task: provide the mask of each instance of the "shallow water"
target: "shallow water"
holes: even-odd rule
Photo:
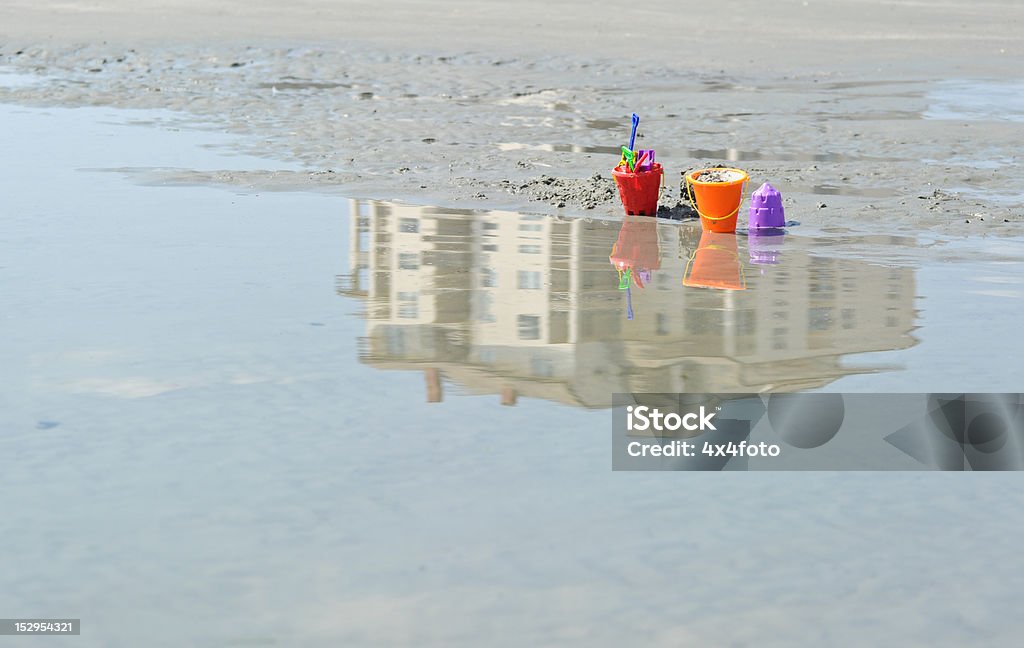
[[[138,125],[162,116],[99,110],[48,111],[4,107],[0,285],[3,297],[0,434],[0,606],[8,616],[81,616],[83,636],[47,645],[89,646],[358,645],[474,646],[675,644],[839,644],[855,630],[863,645],[1009,645],[1024,629],[1014,604],[1023,570],[1016,541],[1022,500],[1014,475],[891,474],[645,475],[610,473],[607,398],[616,389],[800,387],[857,390],[1020,390],[1021,240],[952,241],[794,228],[784,238],[701,241],[693,224],[574,220],[348,201],[321,195],[136,185],[132,173],[89,169],[169,167],[245,169],[269,162],[217,154],[215,134]],[[651,274],[625,292],[610,255]],[[746,286],[734,292],[688,284]]]
[[[1024,82],[1017,81],[967,80],[946,80],[938,83],[926,96],[929,101],[929,106],[922,116],[927,119],[969,121],[1002,121],[1019,122],[1024,121]]]
[[[12,88],[25,87],[37,84],[42,83],[45,79],[36,75],[21,73],[8,66],[0,65],[0,88]]]

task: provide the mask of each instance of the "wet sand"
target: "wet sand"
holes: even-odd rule
[[[1018,70],[1024,54],[1008,27],[1022,8],[1011,2],[961,9],[951,4],[924,9],[916,3],[791,3],[767,16],[740,2],[725,17],[704,8],[682,17],[667,3],[636,12],[628,33],[659,44],[657,54],[640,47],[615,47],[619,25],[613,11],[583,11],[573,3],[537,10],[543,19],[505,3],[474,9],[457,3],[424,9],[405,2],[382,24],[380,9],[309,2],[287,10],[222,2],[214,11],[185,4],[137,9],[118,2],[55,7],[41,23],[46,4],[7,7],[0,61],[16,70],[48,76],[40,85],[0,89],[0,101],[39,105],[98,105],[179,110],[207,128],[252,135],[251,152],[294,161],[303,171],[269,177],[226,169],[217,177],[187,169],[162,171],[156,182],[223,182],[269,189],[313,189],[423,204],[575,214],[617,214],[618,206],[609,173],[627,136],[629,113],[641,114],[640,143],[655,148],[667,170],[666,216],[691,216],[679,187],[682,171],[722,162],[748,169],[754,183],[770,181],[781,190],[796,221],[907,231],[930,229],[962,235],[1021,232],[1024,182],[1016,171],[1016,136],[1024,116]],[[710,52],[715,64],[693,67],[686,62]],[[742,21],[756,15],[758,30],[740,33]]]
[[[547,21],[526,30],[543,6],[392,3],[382,8],[305,1],[283,9],[264,3],[19,3],[0,7],[0,147],[2,334],[0,385],[0,537],[0,606],[8,616],[80,616],[84,634],[59,646],[452,646],[791,645],[1016,646],[1023,627],[1017,613],[1019,494],[1014,474],[628,474],[611,472],[608,397],[614,389],[819,389],[837,391],[1024,391],[1018,326],[1024,246],[1013,135],[1020,124],[1016,4],[836,3],[787,4],[770,17],[747,1],[714,29],[656,3],[637,10],[634,34],[656,33],[664,50],[611,55],[593,36],[621,31],[620,16],[572,3],[543,7]],[[681,222],[624,219],[600,182],[633,110],[641,111],[643,139],[677,170],[712,161],[740,165],[783,190],[792,226],[783,237],[736,236],[712,264],[697,226],[680,207]],[[720,68],[693,72],[679,63],[728,39]],[[644,285],[622,290],[617,262],[627,262]],[[738,38],[739,21],[761,15],[762,31]]]

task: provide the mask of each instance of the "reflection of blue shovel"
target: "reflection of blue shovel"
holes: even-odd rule
[[[634,320],[634,315],[631,303],[631,288],[627,285],[626,293],[627,299],[627,320]]]

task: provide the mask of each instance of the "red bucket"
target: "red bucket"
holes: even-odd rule
[[[649,171],[637,172],[628,172],[628,167],[622,166],[617,167],[611,172],[617,185],[626,214],[655,216],[657,212],[660,187],[662,186],[663,170],[660,164],[654,163]]]

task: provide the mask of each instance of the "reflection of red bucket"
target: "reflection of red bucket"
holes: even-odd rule
[[[623,220],[620,231],[609,258],[618,271],[627,268],[633,268],[647,270],[655,270],[660,269],[660,251],[657,226],[657,220],[625,217]]]
[[[654,216],[657,212],[659,193],[663,176],[663,170],[660,164],[654,163],[649,171],[639,172],[629,172],[628,167],[622,166],[617,167],[611,172],[618,187],[621,199],[625,210],[628,215],[645,215]]]
[[[691,257],[684,272],[683,285],[690,286],[736,290],[745,290],[745,279],[742,266],[737,249],[736,237],[731,234],[718,233],[705,230],[701,237],[699,245]]]

